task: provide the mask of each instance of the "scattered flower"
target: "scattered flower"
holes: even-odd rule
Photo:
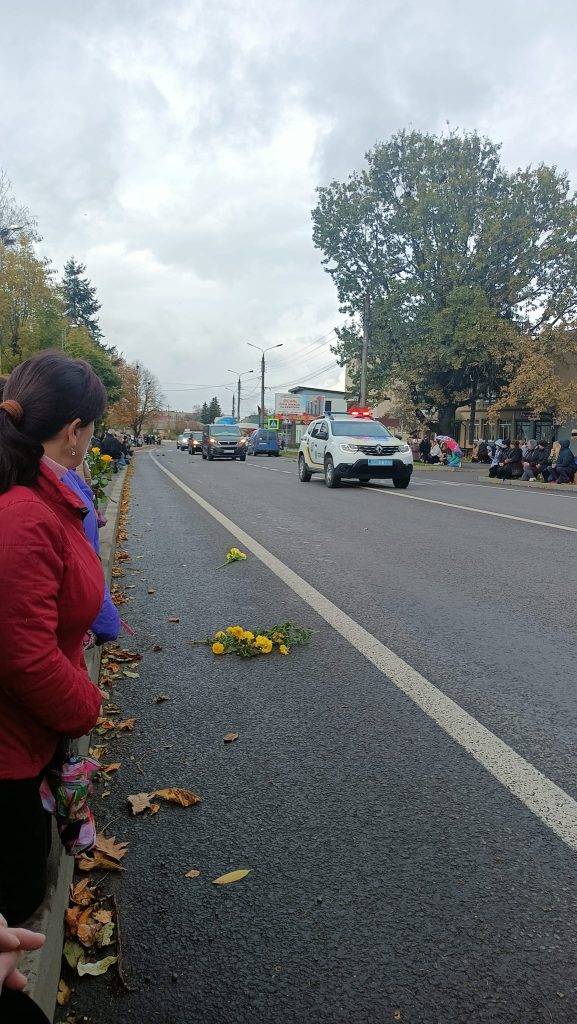
[[[223,644],[219,642],[212,643],[212,650],[215,655],[221,655],[225,653],[225,648]]]

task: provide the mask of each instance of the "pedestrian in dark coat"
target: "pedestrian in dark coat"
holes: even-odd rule
[[[573,481],[576,469],[575,458],[570,447],[570,440],[567,439],[561,442],[560,451],[555,464],[549,475],[549,482],[558,483],[568,483]]]

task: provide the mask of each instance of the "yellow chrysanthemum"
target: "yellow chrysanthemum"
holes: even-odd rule
[[[233,626],[227,627],[226,632],[238,639],[242,635],[244,631],[241,626],[237,625],[238,626]]]
[[[92,454],[97,455],[99,455],[101,450],[99,449],[101,448],[94,446],[96,447],[92,447],[91,450]]]
[[[281,644],[279,648],[279,651],[281,655],[288,655],[289,653],[289,649],[286,645],[282,644]]]
[[[215,634],[215,640],[219,640],[225,637],[227,635],[222,631],[217,631]]]
[[[215,642],[212,646],[212,650],[215,655],[220,655],[224,654],[225,649],[223,644],[219,642]]]
[[[272,651],[273,645],[272,641],[267,637],[260,637],[260,643],[257,643],[259,637],[255,642],[255,646],[264,654],[268,654]]]
[[[248,631],[243,631],[241,639],[245,641],[252,641],[256,638],[253,632],[246,630]]]
[[[284,642],[285,638],[284,634],[278,631],[272,632],[272,639],[274,643],[281,644]]]
[[[101,454],[101,461],[108,464],[109,463],[113,461],[113,457],[107,454],[103,454],[102,456]]]

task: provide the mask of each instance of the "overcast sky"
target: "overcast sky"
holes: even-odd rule
[[[403,126],[442,132],[447,125],[483,131],[502,143],[507,166],[546,161],[567,170],[577,185],[577,5],[571,0],[227,0],[0,0],[0,164],[10,176],[16,196],[37,214],[44,247],[59,268],[71,254],[86,263],[102,303],[101,319],[107,338],[131,359],[140,358],[158,375],[171,408],[188,408],[216,393],[228,406],[227,371],[257,367],[258,356],[246,343],[284,346],[269,356],[268,382],[279,389],[306,381],[335,388],[343,377],[330,352],[330,331],[339,321],[334,289],[310,240],[314,188],[361,166],[365,150]],[[247,406],[255,407],[256,373],[246,381]]]

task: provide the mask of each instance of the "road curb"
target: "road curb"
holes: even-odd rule
[[[64,914],[68,905],[69,889],[74,869],[74,858],[65,854],[53,826],[53,839],[52,852],[48,864],[48,885],[45,900],[27,924],[31,928],[46,934],[46,941],[42,949],[35,953],[29,953],[22,957],[21,968],[28,979],[27,992],[52,1021],[55,1011],[64,937]],[[106,580],[110,583],[117,533],[121,498],[127,470],[122,469],[113,481],[106,508],[107,524],[100,532],[101,558]],[[94,681],[98,681],[100,669],[101,648],[93,648],[87,653],[86,662],[90,676]],[[84,737],[79,742],[80,752],[87,753],[90,737]]]
[[[577,496],[577,485],[573,484],[549,484],[536,481],[536,482],[513,480],[501,480],[493,478],[489,478],[485,481],[489,486],[506,487],[510,487],[523,490],[527,490],[539,491],[542,493],[563,493]]]

